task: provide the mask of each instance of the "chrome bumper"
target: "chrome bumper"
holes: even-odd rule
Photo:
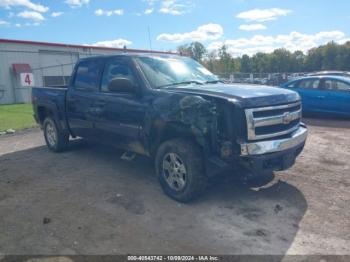
[[[274,140],[248,143],[240,143],[241,149],[241,156],[257,155],[266,154],[270,153],[283,151],[297,146],[303,144],[306,140],[308,131],[305,125],[301,124],[299,128],[291,134],[291,137],[283,139]]]

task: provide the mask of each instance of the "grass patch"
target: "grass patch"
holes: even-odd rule
[[[23,129],[34,127],[36,126],[36,123],[33,117],[33,113],[32,106],[31,104],[17,104],[13,105],[0,105],[0,131],[4,131],[8,129],[20,130]]]

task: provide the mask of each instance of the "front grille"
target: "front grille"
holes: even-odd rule
[[[283,105],[275,106],[259,108],[247,109],[245,111],[247,123],[248,140],[258,140],[281,136],[288,134],[294,131],[299,128],[301,117],[301,102],[296,102],[298,103],[294,103]]]

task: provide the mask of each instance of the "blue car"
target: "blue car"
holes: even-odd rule
[[[281,85],[282,88],[286,88],[298,92],[302,99],[303,111],[306,112],[312,112],[336,114],[342,116],[350,116],[350,78],[337,76],[313,76],[305,77],[290,81]]]

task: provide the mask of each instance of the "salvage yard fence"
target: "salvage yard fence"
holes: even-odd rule
[[[217,73],[218,77],[226,83],[237,83],[258,84],[263,85],[278,86],[291,80],[301,77],[305,76],[309,73],[302,72],[298,72],[300,73]]]

